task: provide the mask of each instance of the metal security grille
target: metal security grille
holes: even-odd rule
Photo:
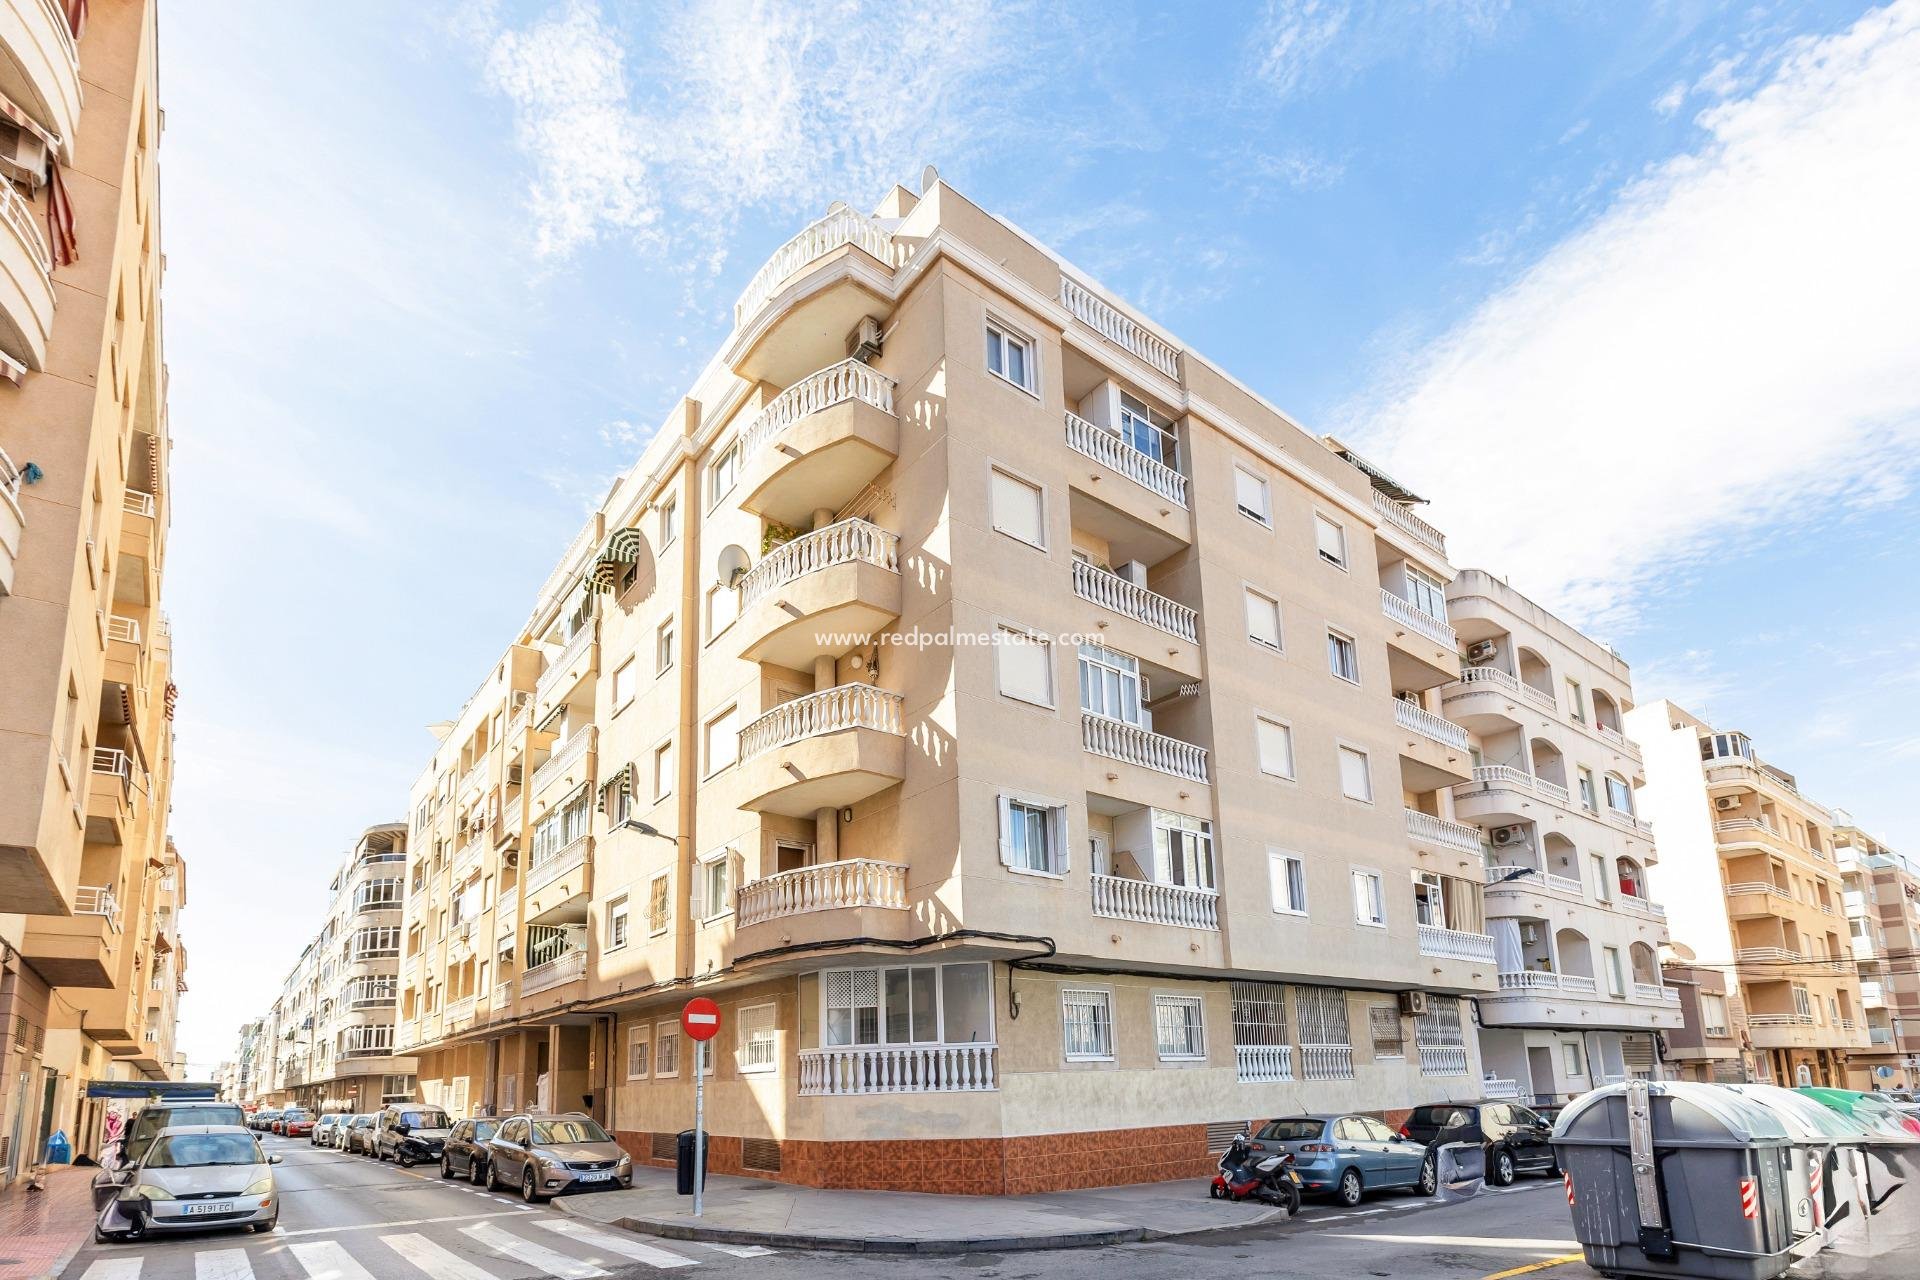
[[[743,1168],[766,1172],[779,1172],[781,1168],[781,1146],[777,1140],[748,1138],[741,1141],[741,1162]]]
[[[1426,1012],[1416,1015],[1416,1043],[1423,1047],[1458,1047],[1464,1044],[1458,997],[1429,995]]]
[[[1242,981],[1231,983],[1234,1041],[1235,1046],[1279,1046],[1288,1044],[1283,984]]]
[[[1398,1009],[1395,1005],[1376,1004],[1369,1007],[1369,1021],[1374,1057],[1379,1058],[1394,1058],[1403,1057],[1405,1053],[1403,1027]]]
[[[1621,1040],[1621,1049],[1624,1066],[1631,1072],[1651,1072],[1653,1065],[1653,1054],[1651,1040],[1639,1037],[1626,1037]]]
[[[1339,989],[1296,985],[1294,989],[1295,1010],[1301,1045],[1351,1045],[1345,993]]]

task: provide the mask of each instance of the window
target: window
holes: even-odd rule
[[[604,950],[610,951],[622,948],[627,944],[629,932],[629,899],[625,894],[609,901],[606,911]]]
[[[658,517],[659,542],[662,551],[676,540],[678,533],[677,498],[669,495],[659,504]]]
[[[1003,625],[997,629],[995,652],[999,691],[1002,695],[1039,706],[1051,708],[1055,705],[1053,682],[1051,642],[1039,635]]]
[[[1595,894],[1597,899],[1603,902],[1610,901],[1612,896],[1612,889],[1608,872],[1607,858],[1600,854],[1590,854],[1589,857]]]
[[[1113,1041],[1112,997],[1110,992],[1103,990],[1069,990],[1062,991],[1063,1050],[1067,1061],[1095,1061],[1112,1060],[1114,1056]]]
[[[706,724],[704,748],[707,767],[704,775],[709,777],[734,764],[738,757],[737,707],[730,707]]]
[[[694,868],[695,886],[694,916],[702,921],[719,918],[731,912],[733,906],[731,888],[733,855],[731,850],[723,850],[704,859]]]
[[[1269,775],[1291,779],[1296,776],[1291,729],[1287,724],[1264,716],[1257,716],[1255,721],[1257,750],[1260,770]]]
[[[1570,717],[1574,722],[1584,725],[1587,719],[1582,685],[1576,680],[1568,677],[1565,681]]]
[[[1607,801],[1611,809],[1626,814],[1633,814],[1632,790],[1628,783],[1609,772],[1605,778]]]
[[[1377,872],[1354,870],[1351,875],[1355,919],[1357,923],[1373,927],[1385,927],[1386,921],[1382,878]]]
[[[743,1074],[773,1072],[777,1067],[775,1006],[770,1003],[740,1008],[736,1015],[737,1037],[736,1062],[739,1071]]]
[[[1373,797],[1368,756],[1364,750],[1341,745],[1338,749],[1342,792],[1347,798],[1364,802],[1371,802]]]
[[[1040,487],[993,468],[990,474],[990,513],[993,528],[1027,544],[1044,549],[1047,545],[1045,518],[1044,492]]]
[[[556,809],[543,818],[535,827],[529,865],[538,866],[555,857],[588,835],[591,822],[592,802],[589,787],[583,785]]]
[[[828,970],[821,975],[822,1046],[928,1043],[964,1044],[993,1042],[990,967],[982,962],[960,964],[900,966],[884,969]]]
[[[634,692],[633,684],[634,660],[630,658],[614,670],[611,679],[611,699],[613,710],[616,714],[632,700]]]
[[[1328,654],[1330,670],[1336,677],[1357,684],[1360,680],[1356,643],[1351,637],[1336,631],[1328,630]]]
[[[1465,1044],[1459,997],[1428,993],[1426,1012],[1415,1017],[1416,1044],[1428,1047],[1461,1047]]]
[[[1700,1018],[1704,1034],[1709,1036],[1724,1037],[1729,1035],[1726,1000],[1721,994],[1701,993],[1699,997]]]
[[[649,1074],[650,1049],[649,1028],[643,1026],[630,1028],[628,1032],[626,1076],[630,1080],[646,1079]]]
[[[1442,928],[1447,927],[1443,885],[1440,876],[1429,872],[1416,872],[1414,876],[1414,890],[1417,923]]]
[[[710,510],[734,488],[737,478],[739,456],[737,444],[731,445],[717,457],[710,469],[708,498]]]
[[[1237,981],[1231,984],[1232,1011],[1234,1044],[1238,1046],[1261,1047],[1288,1045],[1283,985],[1276,983]]]
[[[707,623],[707,635],[710,640],[726,631],[737,618],[739,607],[739,593],[735,587],[722,583],[716,583],[708,589],[706,601]]]
[[[1284,651],[1279,601],[1248,587],[1245,591],[1245,606],[1248,638],[1255,643],[1276,651]]]
[[[1341,989],[1312,986],[1294,986],[1293,992],[1299,1042],[1302,1046],[1323,1045],[1350,1046],[1350,1037],[1345,993]]]
[[[1578,769],[1578,783],[1579,801],[1582,808],[1589,812],[1598,813],[1594,774],[1590,769],[1581,765]]]
[[[1584,1064],[1581,1044],[1576,1041],[1562,1042],[1563,1064],[1564,1074],[1570,1078],[1585,1077]]]
[[[1803,1019],[1811,1019],[1812,1011],[1809,996],[1806,988],[1796,985],[1791,988],[1795,1010],[1798,1016]]]
[[[1000,856],[1003,864],[1016,871],[1052,875],[1065,875],[1068,869],[1068,850],[1066,808],[1063,804],[1002,795],[999,799]]]
[[[1270,888],[1273,910],[1278,913],[1306,915],[1308,909],[1304,861],[1299,855],[1269,851]]]
[[[1617,998],[1624,998],[1625,992],[1624,978],[1620,952],[1617,947],[1604,947],[1603,951],[1609,994]]]
[[[649,884],[648,905],[648,927],[650,936],[664,933],[669,926],[670,894],[670,878],[668,873],[662,872],[652,878]]]
[[[1408,562],[1405,568],[1408,601],[1413,607],[1435,619],[1443,620],[1447,617],[1445,586],[1439,579]]]
[[[1137,659],[1095,644],[1082,644],[1079,649],[1079,667],[1081,706],[1085,712],[1151,728],[1144,710],[1144,692]]]
[[[988,322],[986,333],[988,371],[1031,394],[1037,394],[1037,373],[1034,344],[1028,339],[1015,333],[993,321]]]
[[[1271,525],[1269,485],[1264,478],[1242,467],[1235,465],[1234,476],[1236,503],[1240,513],[1264,525]]]
[[[653,753],[653,798],[657,801],[672,793],[674,784],[674,750],[672,742],[668,741],[657,746]]]
[[[1316,513],[1314,518],[1317,553],[1322,560],[1343,569],[1347,567],[1347,555],[1345,534],[1342,525]]]
[[[1154,851],[1154,874],[1157,882],[1214,892],[1215,882],[1210,821],[1155,808],[1152,812]]]
[[[676,659],[676,639],[675,620],[669,615],[660,625],[656,634],[656,675],[663,674],[674,666]]]
[[[678,1073],[680,1034],[677,1024],[663,1023],[656,1026],[654,1073],[656,1077],[676,1077]]]
[[[1369,1025],[1374,1057],[1378,1059],[1387,1058],[1403,1058],[1405,1053],[1403,1026],[1397,1005],[1375,1004],[1369,1006]]]
[[[1154,994],[1153,1001],[1157,1053],[1161,1060],[1191,1060],[1204,1059],[1206,1055],[1202,998],[1197,996]]]

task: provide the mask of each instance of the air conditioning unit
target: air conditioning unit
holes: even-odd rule
[[[1723,796],[1714,798],[1714,806],[1716,810],[1724,812],[1736,810],[1740,805],[1740,798],[1736,796]]]
[[[1146,566],[1141,561],[1133,560],[1116,565],[1113,570],[1116,576],[1134,585],[1144,588],[1147,584],[1147,573]]]
[[[1477,664],[1492,660],[1497,654],[1497,644],[1491,640],[1482,640],[1469,645],[1466,650],[1466,660],[1471,664]]]
[[[872,358],[880,354],[882,347],[882,332],[878,321],[870,317],[862,317],[846,337],[846,354],[850,358],[869,363]]]
[[[1428,1012],[1428,993],[1424,991],[1403,991],[1398,994],[1398,1005],[1402,1016],[1420,1016]]]
[[[524,764],[514,764],[507,767],[506,775],[506,786],[516,786],[522,784],[524,773]]]
[[[47,145],[40,137],[28,130],[0,119],[0,179],[11,179],[37,189],[44,184],[48,157]]]
[[[1494,846],[1504,847],[1527,843],[1527,830],[1518,824],[1494,828],[1491,832],[1491,839]]]
[[[502,855],[502,860],[507,867],[518,867],[519,855],[517,850],[509,850]]]

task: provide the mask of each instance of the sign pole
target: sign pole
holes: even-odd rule
[[[704,1063],[707,1046],[706,1041],[695,1041],[695,1091],[693,1213],[696,1218],[702,1216],[703,1207],[704,1155]]]

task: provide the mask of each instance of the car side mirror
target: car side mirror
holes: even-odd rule
[[[284,1160],[283,1156],[278,1154],[273,1154],[268,1157],[268,1163],[275,1165],[282,1164]]]
[[[411,1133],[411,1126],[405,1122],[399,1122],[393,1126],[393,1130],[401,1135],[405,1135]]]

